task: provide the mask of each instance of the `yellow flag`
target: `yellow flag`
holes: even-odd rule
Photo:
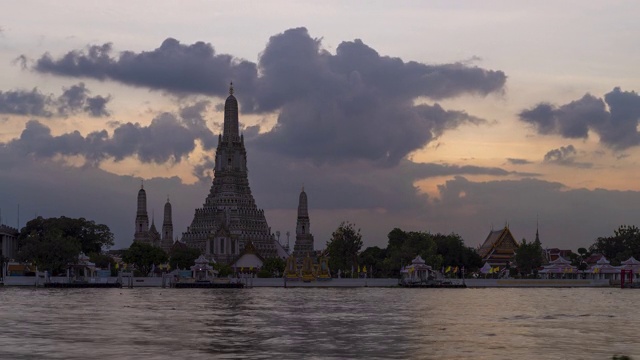
[[[361,269],[359,265],[358,266],[358,273],[362,272],[361,271]]]
[[[445,270],[445,273],[449,273],[451,270],[451,266],[447,266]]]
[[[363,265],[363,270],[362,271],[366,273],[367,272],[366,268],[366,264],[364,267]]]

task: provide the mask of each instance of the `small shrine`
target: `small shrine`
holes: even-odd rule
[[[308,282],[316,280],[315,279],[315,274],[313,260],[309,254],[307,254],[307,256],[303,259],[302,270],[301,268],[302,279],[304,282]]]
[[[434,278],[432,267],[426,264],[419,254],[412,261],[411,265],[406,266],[401,269],[402,283],[409,285],[426,283]]]
[[[285,280],[292,281],[296,281],[300,279],[299,273],[297,269],[296,257],[293,255],[291,255],[287,258],[284,272],[284,276]]]
[[[319,263],[317,273],[317,280],[322,281],[327,280],[331,280],[331,275],[328,262],[328,258],[326,256],[322,256],[321,258],[320,256]]]
[[[539,272],[544,278],[560,278],[558,277],[567,278],[575,278],[576,276],[577,270],[576,266],[571,265],[571,262],[559,255],[555,260],[550,261],[548,265],[544,266]]]
[[[209,282],[213,280],[217,276],[218,272],[210,265],[208,260],[202,255],[195,260],[195,265],[191,267],[192,275],[193,279],[197,282]]]

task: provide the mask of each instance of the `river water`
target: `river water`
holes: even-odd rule
[[[167,289],[155,288],[118,289],[45,289],[0,287],[0,359],[328,359],[610,359],[617,354],[640,359],[639,311],[640,291],[605,288],[550,289],[546,288],[472,289],[334,288]]]

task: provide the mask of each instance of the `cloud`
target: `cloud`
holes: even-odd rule
[[[574,250],[580,247],[589,247],[598,236],[609,236],[621,224],[637,224],[636,210],[640,197],[640,191],[616,191],[600,189],[591,190],[583,189],[569,189],[560,183],[532,179],[474,182],[462,177],[456,177],[439,187],[441,201],[433,204],[430,213],[428,223],[437,226],[438,231],[455,231],[462,235],[468,245],[478,245],[485,239],[491,227],[500,228],[507,222],[517,240],[524,238],[531,240],[535,238],[536,227],[538,223],[543,247],[557,247]]]
[[[547,103],[541,103],[528,110],[523,110],[519,115],[521,121],[534,125],[539,134],[548,135],[559,135],[566,138],[587,138],[590,130],[598,134],[602,144],[617,151],[623,150],[640,144],[640,133],[637,128],[640,121],[640,96],[634,91],[626,92],[617,87],[604,96],[604,100],[587,94],[583,98],[558,107]]]
[[[544,163],[550,163],[564,166],[580,168],[591,168],[594,164],[588,163],[575,161],[577,155],[577,151],[573,145],[568,145],[568,146],[555,149],[551,150],[545,154],[544,159]]]
[[[413,230],[460,234],[468,246],[478,245],[485,239],[491,227],[498,228],[508,223],[516,239],[534,239],[537,219],[543,246],[573,249],[590,245],[599,236],[609,236],[620,224],[637,224],[637,205],[640,201],[640,191],[569,189],[560,183],[532,179],[473,182],[462,176],[455,176],[438,187],[438,199],[420,194],[413,184],[416,175],[437,175],[464,171],[444,165],[415,166],[409,162],[401,164],[397,171],[387,171],[361,162],[351,171],[347,166],[326,168],[319,168],[305,161],[287,162],[272,154],[249,151],[250,183],[258,207],[263,208],[273,232],[295,229],[296,208],[300,189],[303,185],[309,197],[311,229],[316,239],[316,248],[322,248],[340,222],[346,220],[354,222],[363,230],[365,246],[386,246],[388,232],[395,227]],[[83,217],[107,224],[116,234],[116,248],[129,247],[133,237],[137,193],[140,183],[138,178],[114,175],[94,167],[65,167],[51,161],[35,161],[10,147],[0,146],[0,164],[6,171],[0,172],[0,186],[11,191],[0,192],[0,203],[5,207],[14,209],[20,204],[22,225],[33,215]],[[209,191],[210,181],[187,185],[168,172],[166,178],[145,179],[149,212],[160,213],[168,193],[173,207],[174,233],[179,236],[191,222],[194,209],[201,206]],[[3,211],[4,223],[15,226],[15,213]]]
[[[92,45],[83,50],[71,51],[56,60],[49,54],[45,54],[35,62],[34,69],[39,72],[65,76],[93,78],[103,80],[108,79],[131,85],[151,88],[179,94],[194,93],[223,96],[227,93],[229,82],[233,80],[248,88],[253,88],[257,73],[255,64],[237,59],[225,54],[216,54],[211,44],[200,42],[190,45],[184,45],[172,38],[167,38],[160,47],[152,51],[136,53],[131,51],[125,51],[112,57],[112,44]]]
[[[78,113],[83,111],[94,117],[110,116],[110,112],[105,108],[111,97],[104,97],[101,96],[89,97],[90,91],[83,82],[67,88],[63,88],[63,92],[60,96],[48,95],[42,93],[36,88],[30,91],[20,90],[0,91],[0,113],[7,114],[44,117],[61,116],[67,116]]]
[[[24,115],[28,115],[48,117],[52,115],[51,111],[47,109],[53,101],[50,96],[45,95],[38,91],[35,87],[32,91],[16,90],[6,91],[4,92],[0,91],[0,113],[7,114]]]
[[[95,131],[84,136],[77,131],[55,136],[51,134],[50,128],[36,120],[29,120],[19,138],[9,141],[6,146],[17,150],[24,155],[34,156],[38,158],[52,158],[58,155],[69,156],[82,155],[89,164],[96,165],[107,158],[111,158],[116,161],[120,161],[127,157],[135,156],[142,162],[159,164],[168,162],[177,163],[194,150],[196,140],[200,140],[206,149],[210,149],[216,144],[215,135],[206,127],[199,111],[203,110],[206,103],[197,103],[180,110],[182,117],[171,113],[163,113],[155,117],[148,126],[130,123],[117,124],[110,135],[107,130]],[[82,93],[82,89],[75,89],[64,92],[67,96],[66,103],[71,107],[81,107],[80,103],[75,101],[79,98],[78,93]]]
[[[242,114],[278,112],[277,124],[271,132],[258,136],[261,149],[313,160],[317,163],[363,159],[387,166],[396,164],[409,153],[423,147],[447,130],[466,124],[480,124],[486,121],[461,111],[449,111],[436,104],[413,104],[417,98],[437,100],[468,94],[485,95],[502,91],[506,78],[504,73],[458,63],[439,65],[429,65],[381,55],[361,40],[342,42],[333,55],[322,48],[320,39],[313,39],[305,28],[294,28],[271,37],[256,64],[224,54],[216,54],[212,45],[201,42],[186,46],[171,38],[165,40],[160,47],[152,51],[138,53],[129,51],[114,54],[111,44],[89,46],[85,50],[71,51],[59,58],[46,54],[38,59],[34,67],[36,71],[66,76],[108,79],[135,86],[141,86],[182,96],[188,94],[227,95],[229,81],[234,80]]]
[[[506,159],[510,164],[515,165],[523,165],[530,164],[533,162],[531,161],[526,159],[516,158],[508,158]]]

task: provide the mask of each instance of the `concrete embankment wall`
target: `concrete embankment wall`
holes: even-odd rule
[[[564,279],[466,279],[465,282],[468,288],[494,288],[501,287],[505,288],[524,287],[607,287],[612,286],[609,280]],[[398,287],[398,280],[393,278],[375,279],[348,279],[342,278],[325,281],[316,281],[307,283],[302,281],[286,281],[287,288],[301,287]],[[122,277],[123,288],[130,286],[137,287],[162,287],[163,277]],[[249,287],[285,287],[285,281],[281,278],[248,278],[250,279],[239,279]],[[4,286],[36,286],[36,277],[16,276],[4,277]],[[118,280],[116,276],[106,278],[95,278],[94,282],[103,282],[114,283]],[[68,277],[51,277],[51,282],[58,283],[68,283]],[[44,282],[44,278],[40,277],[37,283],[41,286]],[[165,285],[170,286],[167,278]]]
[[[373,279],[355,278],[357,279],[346,278],[334,279],[323,281],[304,282],[302,281],[286,281],[286,287],[394,287],[398,286],[398,279],[377,278]],[[285,281],[281,278],[254,278],[252,279],[246,279],[247,286],[260,287],[285,287]]]
[[[583,279],[465,279],[466,286],[471,288],[502,287],[607,287],[611,286],[609,280]]]

